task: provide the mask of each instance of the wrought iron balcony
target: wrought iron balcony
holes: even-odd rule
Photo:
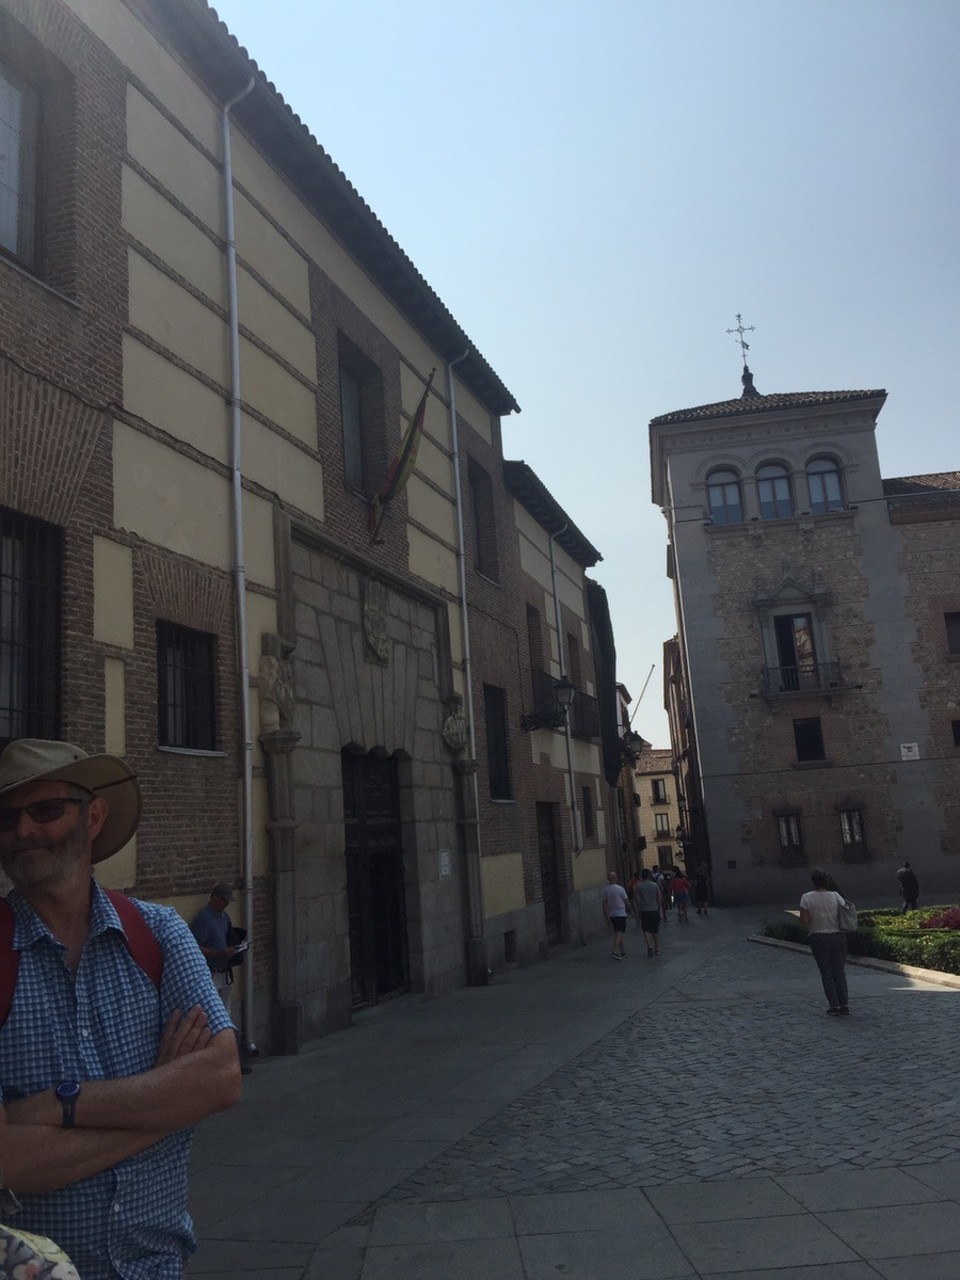
[[[577,738],[599,738],[601,734],[599,707],[597,699],[578,690],[575,695],[571,709],[571,733]]]
[[[531,675],[533,698],[533,708],[521,717],[521,728],[526,731],[544,728],[559,729],[563,727],[566,720],[566,709],[559,707],[556,695],[557,680],[547,672],[532,669]]]
[[[558,686],[563,687],[562,683],[548,673],[534,670],[532,674],[533,707],[521,717],[521,728],[527,731],[538,729],[562,729],[569,718],[570,731],[574,736],[582,738],[598,738],[601,734],[598,700],[578,690],[574,691],[572,702],[568,709],[558,704],[557,692]],[[567,684],[568,693],[571,687]]]
[[[763,693],[771,696],[822,692],[828,694],[833,693],[846,687],[839,663],[821,663],[817,664],[774,667],[765,667],[763,671]]]

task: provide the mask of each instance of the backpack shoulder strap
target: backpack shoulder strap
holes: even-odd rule
[[[15,918],[12,906],[4,899],[0,899],[0,1029],[6,1020],[13,1000],[19,968],[20,954],[13,946],[15,927]]]
[[[125,943],[131,956],[159,991],[164,963],[163,951],[147,921],[132,899],[116,890],[106,889],[104,891],[117,912],[123,929]]]

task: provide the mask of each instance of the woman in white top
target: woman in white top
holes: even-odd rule
[[[816,869],[810,874],[814,889],[804,893],[800,901],[800,921],[809,931],[809,943],[820,972],[823,988],[829,1006],[826,1012],[830,1015],[849,1015],[847,982],[845,973],[846,939],[840,928],[839,911],[845,900],[828,886],[828,877],[822,869]]]

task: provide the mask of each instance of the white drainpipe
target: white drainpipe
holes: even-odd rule
[[[224,205],[228,296],[230,379],[230,459],[232,486],[232,507],[237,654],[240,684],[242,747],[242,867],[244,920],[251,937],[254,906],[252,816],[252,741],[249,684],[249,663],[246,609],[246,589],[242,495],[241,451],[242,441],[239,329],[232,158],[229,114],[233,107],[253,90],[256,80],[252,75],[245,88],[222,107]],[[246,953],[242,1011],[242,1041],[248,1052],[257,1052],[253,1037],[254,1018],[253,1007],[255,950],[251,947]]]

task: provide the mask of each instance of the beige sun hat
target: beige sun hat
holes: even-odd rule
[[[93,862],[97,863],[111,856],[127,843],[137,829],[141,812],[141,793],[135,774],[121,758],[109,754],[89,755],[69,743],[35,739],[20,739],[10,742],[0,755],[0,799],[13,790],[38,781],[62,781],[82,787],[108,804],[108,815],[92,846]]]

